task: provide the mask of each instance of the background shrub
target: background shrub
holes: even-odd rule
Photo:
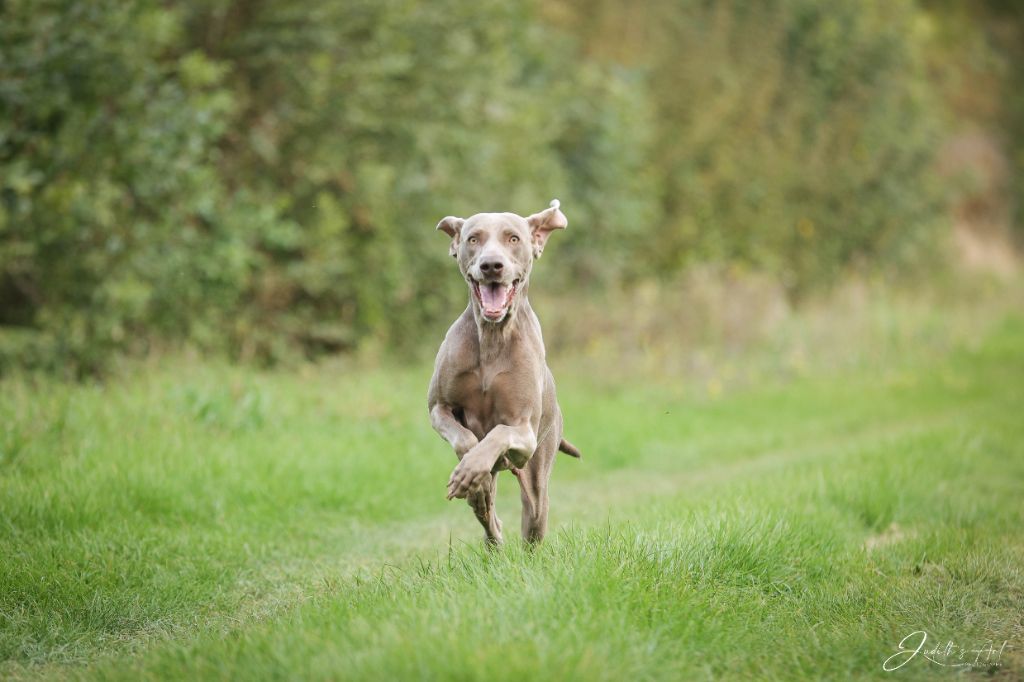
[[[481,3],[447,0],[426,4],[394,0],[323,3],[121,0],[10,0],[0,5],[0,367],[49,366],[74,375],[96,371],[116,352],[138,353],[181,343],[258,362],[372,347],[418,349],[423,331],[466,296],[432,227],[441,216],[488,210],[531,212],[560,197],[574,226],[557,245],[560,267],[545,275],[555,287],[574,283],[590,295],[639,280],[675,278],[702,262],[769,272],[791,296],[828,287],[851,268],[900,269],[933,259],[953,182],[934,168],[948,120],[927,65],[937,53],[928,19],[951,10],[900,0],[726,2]]]

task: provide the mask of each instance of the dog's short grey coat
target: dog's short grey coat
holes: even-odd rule
[[[516,476],[521,487],[523,539],[536,543],[546,533],[548,512],[548,481],[557,450],[579,457],[578,450],[562,438],[563,420],[556,398],[554,379],[547,365],[540,324],[528,301],[529,278],[534,260],[540,257],[549,234],[568,225],[556,199],[547,210],[525,217],[510,213],[479,213],[467,219],[445,217],[436,227],[451,237],[450,254],[455,257],[469,288],[469,305],[448,331],[439,351],[429,389],[428,404],[432,426],[452,447],[460,460],[448,481],[448,498],[466,498],[484,528],[487,542],[502,542],[502,525],[495,513],[496,478],[500,470],[511,470]]]

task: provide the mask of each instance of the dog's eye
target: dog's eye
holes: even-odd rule
[[[469,245],[470,244],[474,244],[478,243],[478,238],[475,236],[471,236],[468,240]]]
[[[512,235],[509,240],[512,244],[518,243],[520,240],[518,236],[514,235]]]

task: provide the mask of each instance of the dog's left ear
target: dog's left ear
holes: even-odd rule
[[[566,229],[568,222],[566,216],[561,212],[559,199],[552,200],[548,209],[531,215],[526,218],[532,234],[534,255],[535,259],[540,258],[549,235],[555,230]]]
[[[451,216],[447,216],[437,224],[436,229],[444,232],[452,239],[449,250],[449,254],[453,257],[457,256],[459,242],[461,229],[466,219]]]

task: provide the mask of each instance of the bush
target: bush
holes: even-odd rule
[[[142,353],[157,345],[186,343],[258,362],[369,346],[419,348],[423,328],[450,312],[466,294],[432,225],[442,216],[488,210],[536,211],[558,196],[574,227],[555,246],[561,267],[547,277],[602,287],[655,274],[670,277],[698,261],[719,261],[773,271],[793,293],[828,284],[853,263],[913,261],[931,240],[941,209],[929,167],[939,123],[922,68],[915,7],[905,2],[843,0],[824,9],[810,0],[780,0],[751,8],[744,3],[605,3],[507,4],[446,0],[428,4],[369,0],[301,6],[293,3],[11,0],[0,13],[0,367],[37,364],[77,374],[97,371],[114,352]]]
[[[648,70],[656,131],[651,164],[659,184],[660,212],[640,254],[630,260],[667,276],[707,260],[762,269],[777,275],[792,293],[830,285],[852,263],[904,265],[927,256],[944,208],[934,174],[934,155],[940,142],[941,109],[930,91],[922,53],[925,40],[918,10],[909,2],[847,0],[825,4],[810,0],[778,0],[766,3],[714,2],[653,3],[640,10],[613,2],[605,17],[590,18],[586,39],[611,60],[629,54]],[[611,39],[628,20],[633,24],[632,45]],[[588,3],[580,2],[575,20],[590,11]]]

